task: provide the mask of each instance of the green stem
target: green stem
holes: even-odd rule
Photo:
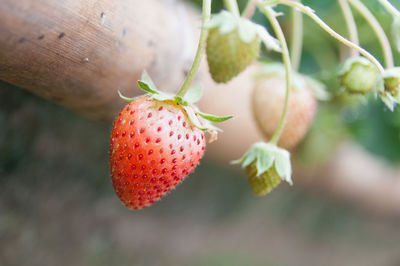
[[[390,43],[387,36],[379,23],[373,15],[369,10],[361,1],[357,0],[349,0],[349,1],[358,11],[370,25],[371,27],[374,31],[376,35],[377,36],[382,48],[385,60],[386,66],[388,68],[390,68],[394,66],[392,51]]]
[[[248,19],[250,19],[253,15],[256,9],[257,3],[258,5],[259,0],[248,0],[247,4],[243,12],[242,13],[242,17],[244,17]]]
[[[227,9],[232,13],[237,16],[240,16],[240,14],[238,6],[236,0],[224,0],[224,3]]]
[[[388,0],[379,0],[379,1],[384,8],[393,16],[400,16],[400,11],[395,8]]]
[[[189,72],[181,88],[177,94],[177,96],[183,97],[187,92],[199,68],[202,56],[204,52],[206,46],[206,42],[208,30],[205,26],[204,28],[205,23],[209,21],[211,13],[211,0],[203,0],[202,13],[202,24],[200,37],[198,46],[196,54],[193,63]]]
[[[300,3],[295,2],[290,0],[279,0],[279,3],[283,4],[297,8],[301,11],[307,15],[313,20],[323,29],[334,38],[348,46],[359,51],[359,52],[371,61],[377,67],[380,72],[384,72],[384,68],[383,67],[377,59],[371,54],[363,48],[359,46],[348,40],[336,32],[331,28],[322,20],[316,15],[312,9]]]
[[[292,9],[291,13],[292,25],[292,39],[290,51],[291,51],[291,57],[292,65],[293,69],[297,71],[299,68],[300,63],[301,59],[302,50],[303,42],[303,20],[302,13],[296,10],[297,9]]]
[[[359,45],[359,41],[357,28],[352,11],[349,5],[348,0],[338,0],[340,6],[347,26],[350,41],[357,45]],[[351,56],[358,56],[359,52],[355,49],[351,49]]]
[[[276,145],[278,141],[284,128],[286,119],[289,102],[290,93],[291,89],[291,73],[292,69],[289,52],[285,38],[285,37],[278,21],[275,16],[275,13],[271,7],[260,4],[259,3],[258,8],[263,12],[270,22],[273,29],[277,37],[280,42],[282,49],[282,55],[283,61],[285,65],[286,75],[286,89],[285,100],[281,117],[280,121],[276,130],[273,136],[269,142]]]

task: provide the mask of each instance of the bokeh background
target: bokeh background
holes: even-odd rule
[[[115,195],[110,180],[107,154],[111,124],[93,121],[14,86],[1,82],[0,87],[0,266],[35,265],[195,265],[228,266],[245,265],[331,265],[400,266],[400,222],[397,215],[378,215],[319,190],[303,186],[281,185],[267,197],[257,198],[251,193],[243,172],[239,168],[218,164],[206,155],[198,168],[178,189],[150,208],[140,211],[131,211],[123,207]],[[306,165],[319,165],[321,158],[328,160],[334,146],[343,139],[356,142],[372,153],[396,167],[400,159],[400,111],[390,112],[378,101],[371,100],[367,105],[347,105],[338,97],[333,102],[323,104],[307,139],[296,152],[296,159]],[[309,20],[305,19],[304,53],[300,70],[324,81],[335,96],[338,88],[336,73],[342,48]],[[346,35],[346,30],[336,1],[302,1],[309,5],[337,31]],[[382,60],[382,54],[375,37],[364,20],[355,13],[358,24],[361,44]],[[375,0],[365,1],[389,34],[391,19]],[[286,32],[291,28],[288,16],[280,19]],[[264,53],[262,61],[279,60],[278,56]],[[269,26],[260,14],[256,14],[253,20]],[[221,1],[213,1],[213,12],[223,7]],[[395,52],[395,60],[399,63],[399,54]],[[193,1],[194,6],[202,1]],[[392,1],[399,8],[400,3]]]

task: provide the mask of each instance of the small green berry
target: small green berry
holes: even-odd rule
[[[372,63],[366,59],[361,57],[357,57],[348,59],[344,64],[339,74],[341,79],[341,85],[348,93],[353,94],[358,94],[365,95],[373,91],[375,87],[376,82],[378,78],[378,71],[376,67]]]

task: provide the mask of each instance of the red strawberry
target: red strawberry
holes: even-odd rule
[[[204,152],[206,144],[204,132],[193,125],[183,107],[173,100],[162,101],[156,100],[147,95],[136,99],[123,108],[114,123],[111,137],[110,154],[111,174],[114,188],[119,198],[130,209],[142,209],[152,204],[178,185],[198,164]]]

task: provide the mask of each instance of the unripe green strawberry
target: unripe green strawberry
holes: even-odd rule
[[[378,69],[370,61],[365,58],[361,57],[354,57],[347,60],[346,61],[339,72],[339,74],[341,81],[341,85],[345,90],[347,92],[351,94],[360,94],[365,95],[373,91],[375,87],[378,77]]]
[[[264,136],[266,140],[270,140],[274,134],[279,124],[281,117],[285,100],[286,88],[286,82],[284,77],[279,75],[260,77],[256,80],[253,90],[252,97],[252,105],[254,117],[258,127]],[[312,122],[317,109],[317,100],[313,93],[306,82],[305,88],[298,87],[294,83],[291,92],[285,126],[278,143],[279,146],[288,149],[295,147],[304,137],[308,130]]]
[[[267,194],[273,189],[280,184],[282,180],[279,176],[275,168],[276,167],[272,167],[268,170],[259,176],[257,176],[257,171],[256,162],[252,162],[249,166],[246,167],[246,172],[250,186],[254,194],[258,196],[262,196]]]
[[[229,81],[240,73],[258,57],[260,49],[260,40],[256,36],[252,42],[248,43],[241,41],[237,30],[224,34],[219,33],[219,29],[211,29],[208,36],[206,50],[209,70],[213,79],[217,82],[222,82],[224,83]]]
[[[292,184],[291,175],[290,153],[283,149],[278,147],[274,144],[262,142],[259,142],[252,145],[248,152],[240,159],[231,163],[236,164],[240,164],[245,167],[250,186],[254,194],[258,196],[262,196],[267,194],[284,180],[291,184]]]
[[[206,52],[209,68],[212,78],[217,82],[221,82],[225,83],[229,81],[240,73],[258,57],[260,50],[260,42],[263,41],[268,49],[272,49],[277,51],[281,51],[279,42],[268,33],[265,28],[252,22],[245,18],[234,15],[226,11],[223,11],[218,14],[213,16],[211,20],[206,24],[206,28],[210,28],[207,40]]]

